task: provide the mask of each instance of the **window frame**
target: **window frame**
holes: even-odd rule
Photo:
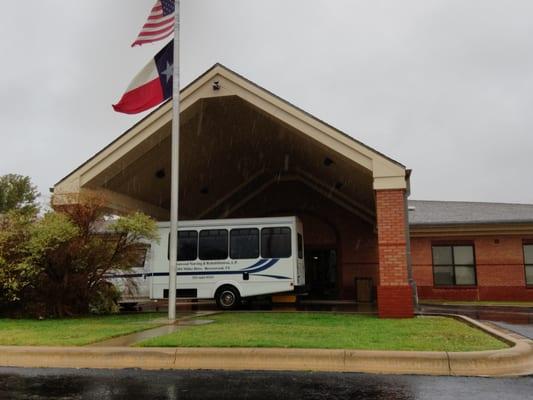
[[[523,254],[524,272],[524,278],[525,286],[529,288],[533,288],[533,280],[532,282],[528,282],[527,277],[527,271],[528,267],[533,269],[533,263],[527,263],[526,260],[526,246],[530,246],[533,247],[533,242],[528,241],[524,241],[522,245]]]
[[[478,283],[477,278],[477,268],[476,257],[475,244],[470,242],[466,243],[463,242],[459,243],[432,243],[431,248],[432,260],[432,264],[433,286],[440,288],[468,288],[477,287]],[[473,264],[455,264],[455,247],[470,247],[472,250]],[[439,265],[435,264],[435,255],[433,249],[436,247],[444,247],[451,248],[452,264],[445,264]],[[456,267],[468,267],[473,269],[474,273],[474,283],[464,284],[458,284],[456,278]],[[452,271],[453,283],[449,284],[440,284],[436,282],[435,267],[451,267]]]

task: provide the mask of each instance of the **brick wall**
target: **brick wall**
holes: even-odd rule
[[[526,287],[522,244],[523,240],[532,238],[518,235],[500,236],[473,236],[441,238],[443,237],[427,238],[415,237],[411,239],[411,247],[414,278],[418,288],[419,299],[470,300],[533,301],[533,288]],[[465,242],[474,244],[476,263],[477,286],[469,287],[451,287],[443,288],[434,286],[433,281],[432,254],[432,243],[451,244],[459,242]]]
[[[378,308],[380,317],[411,317],[413,313],[412,291],[408,283],[406,241],[405,199],[403,190],[377,190],[376,195],[376,202],[378,237],[379,261]]]
[[[284,214],[298,215],[303,220],[305,244],[307,248],[337,248],[339,299],[355,300],[355,278],[371,278],[377,294],[379,314],[383,317],[409,317],[413,315],[412,291],[408,284],[405,225],[404,190],[388,190],[376,192],[376,210],[378,218],[378,235],[374,231],[373,226],[302,184],[291,182],[281,182],[268,189],[229,217],[268,216]],[[429,276],[426,280],[430,283],[431,271]]]

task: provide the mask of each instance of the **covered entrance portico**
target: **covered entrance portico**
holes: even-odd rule
[[[368,279],[377,292],[378,308],[381,316],[402,317],[411,316],[413,312],[412,291],[409,285],[407,245],[406,204],[408,177],[405,167],[315,118],[222,66],[216,65],[182,91],[182,108],[180,154],[180,220],[296,215],[303,221],[305,246],[313,295],[342,299],[355,299],[356,278]],[[54,203],[72,201],[72,195],[97,192],[103,194],[117,212],[142,211],[159,220],[168,220],[170,200],[170,143],[171,103],[165,103],[57,184],[54,189]]]

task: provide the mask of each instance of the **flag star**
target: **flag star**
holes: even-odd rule
[[[162,71],[162,74],[165,75],[166,79],[166,83],[168,83],[173,74],[173,64],[170,64],[167,60],[167,65],[165,69],[165,70]]]

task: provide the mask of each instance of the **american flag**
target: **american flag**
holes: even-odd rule
[[[174,29],[175,4],[174,0],[158,0],[152,9],[147,21],[142,28],[137,38],[133,43],[132,46],[141,45],[161,40],[169,36],[173,33]]]

